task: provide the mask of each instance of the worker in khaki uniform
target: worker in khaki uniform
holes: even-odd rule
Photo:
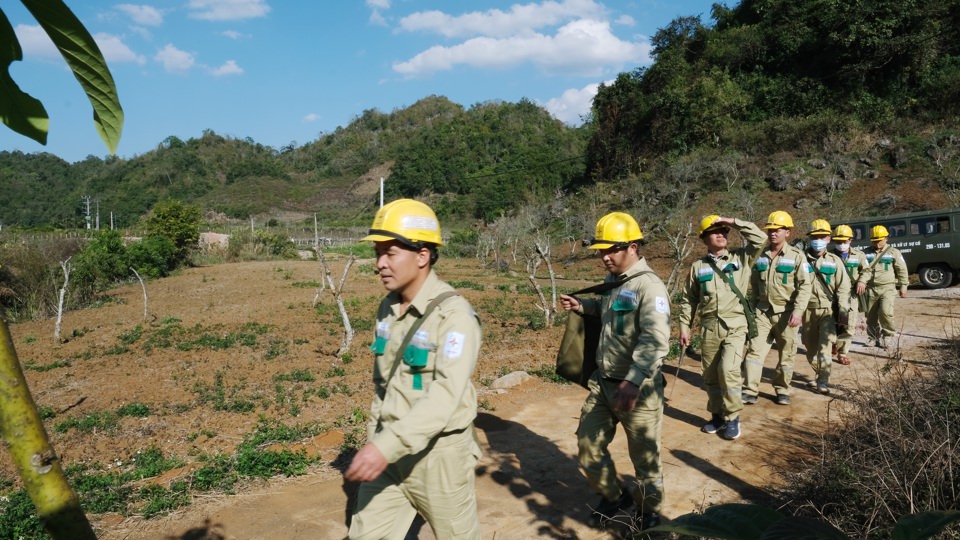
[[[838,225],[832,237],[833,245],[831,252],[843,260],[845,269],[851,283],[850,307],[848,324],[838,327],[838,336],[836,348],[837,352],[837,363],[844,365],[850,365],[849,355],[853,334],[856,328],[860,312],[860,306],[862,295],[858,294],[856,284],[862,272],[868,265],[865,255],[862,251],[851,246],[851,241],[853,237],[853,230],[847,225]]]
[[[772,383],[776,393],[776,404],[790,405],[790,386],[794,369],[794,357],[796,353],[797,328],[801,323],[811,292],[811,268],[805,263],[803,252],[787,243],[793,224],[792,217],[785,211],[776,211],[770,214],[764,228],[767,232],[768,244],[761,252],[754,264],[751,277],[752,299],[759,336],[750,340],[748,346],[749,351],[744,362],[744,389],[742,399],[745,404],[756,404],[764,361],[774,341],[779,349],[779,358]]]
[[[603,497],[594,510],[592,518],[598,523],[637,503],[637,527],[643,529],[657,525],[664,498],[663,479],[660,454],[664,380],[661,370],[663,359],[668,353],[670,307],[666,287],[638,253],[638,244],[643,236],[637,223],[628,213],[614,212],[599,219],[590,247],[598,251],[609,274],[605,280],[623,283],[600,298],[582,300],[568,295],[561,295],[562,307],[585,316],[599,317],[602,327],[597,352],[597,368],[588,383],[589,394],[582,408],[578,431],[579,462],[592,488]],[[608,448],[614,436],[618,422],[623,424],[636,480],[636,491],[622,486]]]
[[[477,411],[476,390],[470,382],[476,366],[482,333],[471,305],[432,271],[442,239],[436,215],[427,205],[404,198],[381,207],[365,240],[375,242],[376,268],[388,294],[379,306],[373,349],[375,356],[373,377],[375,389],[367,432],[367,443],[355,456],[345,474],[347,480],[361,482],[349,532],[350,539],[403,539],[418,512],[426,519],[438,539],[480,539],[475,490],[475,465],[481,454],[472,427]]]
[[[734,440],[741,435],[740,411],[744,408],[741,400],[742,384],[741,372],[744,346],[751,326],[756,331],[755,323],[747,319],[754,316],[745,296],[749,286],[750,270],[767,236],[753,223],[732,218],[713,215],[701,219],[699,236],[707,248],[708,254],[692,264],[679,305],[680,344],[684,349],[691,343],[691,328],[694,315],[698,313],[701,330],[701,362],[703,381],[707,394],[707,408],[712,418],[700,428],[703,432],[712,434],[720,431],[723,439]],[[732,251],[727,249],[729,228],[737,229],[748,245]]]
[[[906,298],[908,283],[908,271],[903,257],[899,250],[888,245],[887,241],[889,234],[885,226],[877,225],[871,229],[871,238],[872,246],[863,250],[869,265],[858,278],[857,289],[858,294],[865,294],[865,312],[867,323],[867,334],[874,346],[887,349],[889,337],[895,335],[894,316],[894,298],[898,291],[901,298]]]
[[[809,388],[814,389],[823,394],[829,394],[829,380],[832,363],[832,350],[837,339],[837,318],[841,313],[849,317],[850,292],[851,288],[850,279],[844,268],[844,263],[841,258],[827,251],[831,233],[831,226],[826,220],[818,219],[812,222],[808,233],[809,239],[806,252],[807,263],[813,271],[814,276],[809,303],[803,315],[802,324],[802,341],[806,350],[806,357],[813,367],[816,377],[807,384]],[[835,300],[839,311],[835,314],[834,307]]]

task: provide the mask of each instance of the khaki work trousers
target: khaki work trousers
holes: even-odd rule
[[[869,287],[865,293],[866,301],[865,313],[866,317],[868,338],[873,340],[895,335],[894,316],[894,301],[898,291],[894,284],[877,287]]]
[[[616,391],[621,381],[604,379],[597,370],[588,382],[589,394],[582,408],[578,432],[579,462],[592,488],[608,500],[613,501],[620,497],[622,489],[608,446],[614,437],[618,423],[622,423],[627,437],[628,448],[636,478],[637,488],[631,495],[642,513],[660,513],[663,502],[664,492],[661,459],[661,431],[663,412],[663,378],[659,369],[652,378],[641,383],[637,406],[631,411],[622,412],[614,410]]]
[[[764,360],[775,342],[779,350],[779,358],[772,382],[777,395],[789,395],[794,369],[794,359],[797,347],[797,328],[787,326],[791,314],[787,312],[781,313],[768,313],[756,311],[756,323],[758,331],[758,336],[749,342],[749,351],[745,358],[743,374],[744,378],[744,393],[755,396],[759,394],[759,385],[761,380]]]
[[[349,536],[350,540],[402,540],[407,534],[418,511],[430,525],[437,539],[480,539],[480,528],[476,503],[475,480],[475,467],[480,455],[472,426],[463,432],[439,438],[426,449],[417,454],[404,457],[392,464],[375,480],[362,483],[358,491],[356,508],[350,525]]]
[[[850,307],[851,311],[849,317],[849,324],[842,333],[839,333],[837,341],[837,350],[838,354],[849,355],[853,336],[855,332],[860,315],[860,307],[861,297],[854,294],[850,300]],[[857,285],[854,282],[854,287]]]
[[[831,308],[806,309],[802,317],[802,342],[806,350],[806,358],[810,363],[816,375],[816,383],[821,384],[828,384],[830,375],[832,363],[832,348],[837,339],[836,324]]]
[[[707,394],[707,410],[712,414],[720,414],[727,420],[732,420],[738,417],[743,407],[741,396],[742,390],[742,369],[743,355],[748,328],[744,325],[728,329],[724,322],[716,320],[702,321],[701,362],[703,383]]]

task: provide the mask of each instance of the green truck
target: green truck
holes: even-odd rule
[[[955,281],[960,282],[960,208],[917,212],[856,219],[845,221],[838,221],[833,225],[848,224],[853,232],[852,246],[860,248],[870,245],[871,228],[876,225],[883,225],[889,232],[888,243],[899,250],[905,259],[909,272],[918,274],[920,282],[926,287],[933,289],[946,287]]]

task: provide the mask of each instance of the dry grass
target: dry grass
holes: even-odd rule
[[[792,481],[782,494],[784,510],[795,514],[825,519],[854,538],[890,538],[893,525],[900,516],[926,511],[956,509],[960,504],[960,338],[952,338],[930,352],[930,362],[910,363],[893,360],[878,370],[875,381],[865,381],[851,392],[848,400],[833,402],[841,411],[822,439],[819,462],[803,464],[788,475]],[[960,538],[960,530],[955,526],[941,538]]]

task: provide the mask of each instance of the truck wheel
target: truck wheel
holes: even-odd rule
[[[926,288],[933,289],[943,288],[949,286],[953,280],[953,272],[947,267],[943,265],[926,266],[919,270],[919,277],[920,281]]]

